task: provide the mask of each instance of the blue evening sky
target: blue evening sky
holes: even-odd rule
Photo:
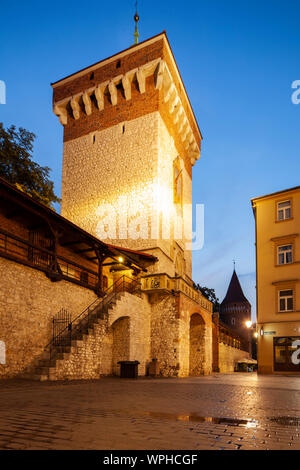
[[[193,171],[193,203],[205,203],[205,244],[203,250],[193,253],[193,277],[196,282],[215,288],[220,300],[224,297],[233,269],[232,259],[236,259],[236,269],[245,292],[255,311],[255,270],[254,221],[249,198],[300,184],[300,107],[291,103],[292,81],[300,79],[300,3],[293,0],[217,0],[177,1],[139,0],[140,39],[144,40],[166,29],[171,45],[204,138],[202,156]],[[14,124],[32,131],[37,135],[34,155],[39,164],[51,166],[56,192],[60,195],[62,158],[62,128],[52,111],[52,92],[50,83],[126,48],[133,43],[134,1],[53,1],[1,2],[0,53],[0,79],[7,83],[7,105],[0,105],[0,120],[7,126]]]

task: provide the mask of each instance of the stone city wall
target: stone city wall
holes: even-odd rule
[[[50,371],[50,380],[96,379],[106,375],[120,375],[120,368],[119,361],[139,361],[138,372],[141,376],[145,376],[150,354],[150,307],[147,298],[134,296],[128,293],[121,294],[114,307],[110,309],[107,320],[98,320],[89,331],[89,335],[84,335],[82,341],[73,341],[70,353],[64,354],[64,358],[56,360],[56,367]]]
[[[172,376],[179,376],[180,365],[179,350],[179,333],[178,310],[177,298],[169,294],[160,294],[159,293],[151,295],[151,359],[155,358],[158,360],[160,369],[160,375],[167,377]]]
[[[178,300],[179,324],[179,335],[180,341],[179,345],[180,357],[180,376],[199,375],[206,375],[212,373],[212,313],[204,308],[199,304],[191,299],[183,293],[180,293]]]
[[[43,351],[44,347],[49,343],[52,337],[52,319],[62,307],[71,313],[73,317],[77,315],[93,301],[97,298],[93,291],[64,280],[53,283],[46,277],[44,273],[34,269],[0,257],[0,276],[1,280],[0,299],[0,341],[4,341],[6,345],[6,365],[0,365],[0,378],[10,378],[22,373]]]
[[[241,359],[250,358],[250,356],[248,352],[230,346],[223,343],[219,343],[219,373],[227,373],[234,372],[237,366],[237,362]]]

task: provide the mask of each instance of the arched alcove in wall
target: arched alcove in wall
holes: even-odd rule
[[[119,375],[120,367],[118,363],[120,361],[126,361],[130,360],[130,317],[121,317],[112,324],[111,328],[113,340],[112,349],[112,369],[113,375]]]

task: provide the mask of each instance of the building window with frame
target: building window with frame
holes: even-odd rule
[[[288,312],[293,311],[294,301],[294,296],[293,289],[288,289],[290,290],[280,290],[279,293],[279,312]]]
[[[290,264],[293,262],[292,249],[292,245],[290,244],[288,245],[278,246],[277,248],[278,260],[277,258],[278,265],[281,265]]]
[[[280,221],[287,220],[291,218],[291,202],[292,201],[288,200],[286,201],[285,201],[277,203],[277,220]]]

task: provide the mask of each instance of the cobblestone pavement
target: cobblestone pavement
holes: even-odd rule
[[[219,374],[198,378],[174,379],[149,379],[127,380],[115,378],[105,378],[98,381],[43,383],[24,381],[0,381],[0,449],[143,449],[147,450],[176,449],[238,449],[300,449],[300,377],[264,376],[250,374]]]

